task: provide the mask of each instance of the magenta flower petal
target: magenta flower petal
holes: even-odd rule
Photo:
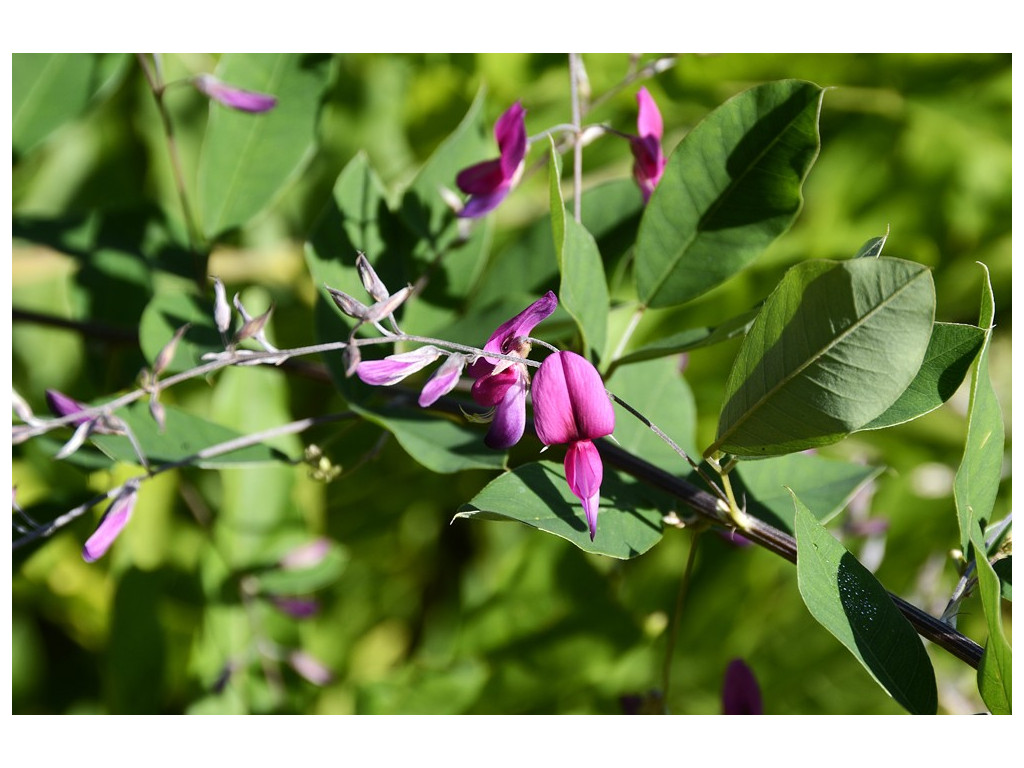
[[[507,180],[513,178],[525,157],[527,146],[527,139],[525,127],[525,110],[518,100],[496,121],[494,131],[495,138],[499,146],[501,167],[502,173]]]
[[[763,710],[760,690],[756,679],[751,669],[741,659],[734,659],[728,665],[725,676],[722,695],[723,707],[723,713],[729,715],[758,715],[763,714]]]
[[[104,514],[98,527],[86,542],[82,551],[83,560],[91,563],[103,556],[128,522],[134,508],[137,497],[137,486],[129,485],[116,497]]]
[[[656,104],[646,88],[641,88],[637,95],[638,107],[638,136],[632,138],[630,142],[634,159],[633,174],[646,202],[659,182],[667,161],[662,152],[661,141],[663,130],[662,118]]]
[[[599,374],[592,364],[576,353],[563,351],[553,353],[546,358],[535,376],[532,387],[536,430],[539,438],[547,445],[594,439],[608,435],[614,430],[615,420],[614,411]]]
[[[517,443],[522,437],[525,430],[527,381],[525,375],[515,377],[515,381],[507,389],[504,397],[501,402],[497,404],[492,425],[485,438],[485,444],[492,449],[501,450],[506,449]]]
[[[603,477],[603,465],[596,446],[588,440],[583,440],[572,443],[566,453],[564,464],[566,479],[572,492],[582,501],[588,525],[591,540],[595,540],[600,488]]]
[[[478,163],[463,170],[456,177],[457,187],[471,196],[457,216],[463,218],[474,218],[484,215],[498,206],[518,182],[525,166],[525,156],[528,143],[525,126],[525,111],[520,102],[515,102],[495,123],[494,133],[500,152],[499,158]]]
[[[421,407],[427,407],[431,405],[454,388],[458,382],[465,363],[465,357],[458,354],[452,354],[438,369],[422,389],[418,402]]]
[[[392,355],[380,360],[360,362],[357,369],[357,376],[365,383],[376,386],[391,386],[401,381],[408,376],[420,370],[438,359],[442,354],[440,350],[435,347],[427,345],[410,352]]]
[[[537,325],[553,313],[557,307],[557,298],[552,291],[548,291],[545,295],[518,314],[498,327],[490,337],[483,348],[485,352],[494,352],[502,354],[516,354],[515,343],[528,336]],[[502,360],[484,357],[469,367],[468,373],[475,378],[479,378],[492,372],[495,365],[501,367]]]
[[[233,109],[250,113],[261,113],[269,111],[276,106],[277,98],[271,95],[245,90],[228,85],[210,74],[200,74],[193,79],[194,86],[203,94],[223,105]]]
[[[473,398],[479,405],[490,408],[495,407],[503,401],[509,389],[519,380],[522,374],[516,365],[494,374],[485,376],[474,382],[471,392]]]
[[[484,195],[489,194],[502,185],[504,178],[500,159],[494,159],[479,163],[463,170],[456,176],[456,184],[463,192],[473,195]]]
[[[661,115],[657,105],[646,88],[642,87],[637,94],[638,110],[638,117],[637,126],[640,137],[652,137],[660,141],[663,135],[663,124]]]
[[[85,410],[87,406],[56,390],[50,389],[45,390],[45,399],[50,410],[55,416],[60,417],[68,416]],[[81,417],[70,422],[70,425],[77,427],[89,421],[89,417]]]

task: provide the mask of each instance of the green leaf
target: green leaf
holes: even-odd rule
[[[574,319],[579,327],[585,349],[589,358],[597,362],[603,354],[606,341],[609,298],[602,260],[594,239],[584,227],[572,217],[567,216],[560,188],[560,164],[553,143],[549,136],[551,147],[549,167],[550,181],[550,203],[555,249],[561,275],[559,291],[560,302]]]
[[[413,408],[393,408],[384,413],[353,405],[352,409],[368,420],[386,429],[393,434],[405,451],[420,464],[437,473],[454,473],[469,469],[501,470],[505,465],[505,453],[488,449],[484,444],[480,432],[455,423],[436,414]]]
[[[883,258],[843,261],[808,261],[791,268],[763,307],[742,344],[727,381],[717,440],[705,453],[705,457],[720,450],[741,457],[761,457],[782,454],[833,443],[874,420],[897,400],[919,371],[931,333],[935,303],[934,286],[930,272],[923,265],[897,259]]]
[[[159,353],[173,337],[176,331],[187,323],[192,325],[178,343],[173,359],[165,370],[163,375],[185,371],[203,364],[202,356],[207,353],[224,351],[224,344],[213,322],[213,306],[188,293],[180,292],[165,292],[155,295],[143,312],[139,325],[140,346],[145,357],[151,365]]]
[[[928,654],[913,627],[897,608],[881,584],[817,520],[794,493],[798,586],[803,601],[814,618],[840,641],[895,700],[913,714],[935,714],[937,710],[937,691],[934,673]]]
[[[737,497],[745,499],[748,513],[792,534],[794,528],[792,493],[807,501],[819,521],[824,524],[840,513],[858,491],[883,471],[882,467],[868,467],[843,461],[799,453],[753,462],[740,462],[733,474],[737,479],[734,486]]]
[[[692,328],[656,340],[623,356],[616,361],[616,365],[624,365],[654,358],[677,354],[724,342],[747,333],[757,315],[757,309],[730,319],[715,327]]]
[[[888,232],[883,236],[872,238],[867,241],[855,255],[854,258],[875,258],[880,257],[889,233]]]
[[[985,704],[993,714],[1012,714],[1012,650],[1003,630],[1000,591],[1000,579],[984,555],[977,560],[978,587],[988,625],[989,635],[977,674],[979,691]],[[975,552],[985,553],[984,544],[979,535],[975,540]]]
[[[347,565],[348,555],[339,545],[332,543],[326,555],[316,564],[306,568],[290,569],[277,567],[260,572],[258,576],[260,589],[264,592],[279,595],[301,595],[311,593],[329,586],[337,581]]]
[[[626,559],[641,555],[655,545],[662,536],[662,512],[659,506],[667,501],[639,483],[606,468],[601,489],[601,508],[595,540],[591,542],[581,502],[570,492],[561,464],[540,462],[523,465],[498,477],[490,483],[468,503],[460,507],[454,519],[471,518],[494,520],[514,520],[565,539],[588,552]]]
[[[641,222],[636,248],[636,275],[639,300],[650,307],[665,307],[683,303],[710,290],[749,264],[792,224],[802,205],[802,184],[819,150],[818,119],[824,89],[807,81],[785,80],[755,87],[728,100],[689,132],[670,157]]]
[[[236,111],[211,101],[210,115],[199,164],[198,179],[198,201],[203,230],[211,240],[226,231],[244,225],[282,193],[284,186],[297,178],[313,154],[319,102],[326,84],[326,60],[314,54],[224,54],[214,74],[234,87],[271,94],[279,98],[276,107],[267,113],[253,114]]]
[[[985,330],[985,341],[973,365],[968,414],[968,429],[963,457],[954,482],[954,497],[958,514],[962,551],[967,554],[973,538],[982,538],[981,533],[988,524],[996,498],[1002,470],[1004,441],[1004,426],[1000,407],[988,374],[988,352],[994,316],[994,301],[987,267],[981,265],[986,274],[982,293],[979,326]],[[983,548],[979,558],[985,558]]]
[[[1012,556],[1007,556],[999,559],[992,563],[993,569],[999,578],[1002,598],[1008,601],[1012,601]]]
[[[692,456],[696,442],[696,407],[693,394],[679,370],[677,360],[662,358],[618,369],[606,384],[608,388],[665,432],[684,450]],[[622,448],[677,476],[688,475],[691,471],[690,465],[648,427],[617,403],[614,406],[616,418],[614,437]]]
[[[862,428],[866,430],[878,429],[903,423],[917,418],[938,408],[952,396],[960,386],[985,339],[985,331],[975,326],[935,322],[930,341],[919,371],[907,389],[885,412]]]
[[[161,433],[150,413],[146,402],[138,401],[118,411],[116,415],[125,421],[138,441],[144,454],[151,463],[175,462],[193,456],[203,449],[242,437],[241,433],[206,420],[170,405],[165,405],[166,429]],[[211,458],[193,461],[194,466],[213,468],[286,460],[286,456],[267,446],[258,444]],[[134,464],[138,464],[138,458],[127,437],[110,435],[94,435],[91,440],[113,460]]]
[[[12,58],[12,141],[15,157],[25,154],[63,124],[77,117],[100,90],[108,86],[113,78],[127,69],[128,54],[42,53],[13,53]]]

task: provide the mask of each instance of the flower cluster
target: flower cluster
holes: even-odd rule
[[[456,178],[456,184],[469,198],[458,213],[460,218],[478,218],[495,209],[522,178],[529,141],[526,133],[525,120],[526,111],[518,100],[498,118],[494,127],[494,133],[499,149],[499,157],[475,164],[461,171]],[[633,174],[646,204],[660,180],[667,162],[662,149],[663,124],[661,115],[656,103],[646,88],[641,88],[637,94],[638,112],[636,135],[617,134],[628,138],[634,159]],[[599,131],[606,130],[600,127],[592,127]]]
[[[572,352],[560,351],[551,354],[543,361],[533,380],[532,393],[537,436],[545,445],[568,444],[564,465],[568,486],[582,502],[591,539],[596,535],[599,496],[604,467],[593,440],[612,434],[615,422],[614,411],[597,370],[584,358]],[[485,438],[485,445],[501,451],[515,445],[525,433],[527,393],[531,390],[529,370],[525,362],[531,350],[530,332],[557,309],[557,297],[551,291],[497,328],[485,344],[480,355],[469,364],[466,373],[475,380],[471,391],[474,401],[490,410],[491,426]],[[459,378],[466,356],[427,345],[410,352],[397,353],[381,360],[360,362],[355,372],[361,380],[372,385],[389,386],[424,368],[446,353],[449,357],[423,388],[419,400],[421,406],[428,406],[453,389]]]

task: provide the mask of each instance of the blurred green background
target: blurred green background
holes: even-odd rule
[[[106,558],[89,566],[78,554],[101,509],[86,515],[51,539],[15,551],[13,567],[13,706],[14,712],[617,713],[621,697],[660,689],[668,623],[689,545],[689,535],[674,529],[648,554],[623,562],[587,555],[564,541],[512,523],[450,522],[455,510],[494,477],[490,471],[430,475],[371,424],[353,421],[273,444],[293,457],[312,441],[344,472],[332,483],[318,481],[304,467],[285,464],[215,471],[187,469],[147,483],[134,518]],[[828,87],[821,116],[821,153],[804,188],[805,206],[796,224],[753,267],[687,307],[650,313],[633,341],[638,345],[669,329],[721,323],[763,299],[790,265],[807,258],[847,258],[870,238],[891,231],[885,252],[933,268],[941,321],[976,323],[984,263],[990,268],[997,309],[990,370],[1007,423],[1007,459],[995,519],[1009,512],[1011,293],[1011,55],[680,55],[672,67],[644,81],[662,110],[668,152],[703,115],[737,92],[770,79],[803,78]],[[82,56],[58,102],[37,106],[30,130],[19,124],[19,83],[33,83],[42,60],[15,54],[13,182],[13,387],[41,413],[47,386],[86,401],[130,388],[145,361],[134,335],[150,296],[175,290],[190,274],[187,240],[158,114],[134,57]],[[262,214],[215,244],[208,268],[257,311],[274,301],[271,337],[281,347],[312,343],[316,289],[303,258],[303,243],[342,168],[361,151],[396,200],[482,92],[487,125],[517,99],[524,103],[530,136],[571,119],[566,56],[549,54],[344,55],[308,58],[327,86],[315,117],[316,142],[303,167]],[[667,707],[673,713],[718,713],[722,676],[730,659],[741,656],[758,676],[767,713],[896,713],[902,711],[802,606],[793,566],[768,553],[705,535],[679,631]],[[841,520],[834,530],[856,554],[881,561],[876,572],[885,587],[938,615],[958,578],[947,553],[959,540],[951,484],[965,438],[966,390],[919,421],[878,433],[862,433],[821,453],[887,467],[859,512],[889,521],[886,535],[866,541]],[[294,370],[240,368],[172,389],[164,400],[226,426],[249,432],[344,406],[330,381]],[[104,461],[52,462],[59,435],[14,447],[13,474],[20,505],[46,520],[133,473]],[[553,245],[539,236],[548,210],[547,175],[533,150],[523,183],[493,216],[492,268],[518,270],[523,248],[553,267]],[[329,572],[302,585],[321,604],[317,615],[297,622],[247,591],[251,577],[291,548],[321,535],[334,541]],[[586,120],[635,131],[637,82],[620,88],[632,65],[625,54],[584,55],[595,107]],[[710,443],[735,342],[691,353],[684,376],[696,396],[698,445]],[[187,180],[192,184],[210,107],[196,91],[180,87],[166,93]],[[970,668],[932,647],[942,712],[983,712]],[[585,185],[630,178],[631,157],[623,141],[606,136],[585,148]],[[215,55],[164,55],[167,81],[216,69]],[[286,660],[299,647],[331,669],[334,680],[323,686],[305,681]],[[959,628],[978,640],[986,634],[980,605],[969,600]],[[18,310],[76,322],[71,330],[19,314]],[[229,662],[236,666],[222,692],[215,684]]]

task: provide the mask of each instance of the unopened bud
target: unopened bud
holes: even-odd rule
[[[154,378],[164,371],[173,359],[178,345],[181,339],[191,326],[191,322],[186,324],[178,328],[171,340],[161,349],[154,362],[152,370]]]
[[[357,256],[356,263],[357,270],[364,287],[374,300],[379,302],[387,299],[390,294],[388,290],[367,259],[364,253],[359,252]]]
[[[273,310],[273,304],[266,312],[256,317],[247,319],[235,335],[233,343],[237,344],[246,339],[260,336]],[[236,307],[240,305],[236,294]]]
[[[354,375],[361,361],[361,353],[358,346],[350,343],[343,351],[343,360],[345,364],[345,373],[346,377],[350,377]]]
[[[353,318],[361,320],[366,320],[369,309],[363,303],[343,292],[325,285],[326,290],[328,291],[337,307],[346,315]]]
[[[98,527],[85,544],[82,551],[83,558],[88,562],[93,562],[103,556],[112,544],[129,520],[135,505],[138,493],[138,480],[134,480],[127,483],[105,512]]]
[[[151,416],[158,426],[160,433],[164,433],[166,426],[166,421],[165,408],[159,401],[155,392],[149,402],[149,409]]]
[[[225,288],[223,284],[219,278],[214,277],[215,302],[214,309],[214,316],[216,327],[221,334],[225,334],[228,330],[230,326],[231,316],[231,307],[227,300]]]
[[[37,421],[30,406],[16,391],[12,389],[12,408],[17,416],[25,423],[32,423]]]
[[[64,459],[76,452],[85,442],[94,430],[96,424],[95,420],[86,420],[77,426],[71,438],[65,444],[55,456],[55,459],[60,460]]]
[[[412,291],[412,286],[408,285],[383,301],[379,301],[369,308],[367,313],[366,320],[372,323],[376,323],[392,314],[409,296]]]

